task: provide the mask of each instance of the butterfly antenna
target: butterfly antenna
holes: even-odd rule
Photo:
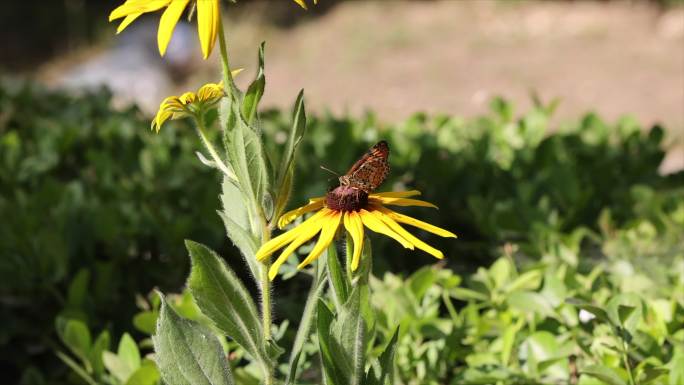
[[[337,177],[339,177],[339,174],[332,170],[322,165],[321,164],[320,168],[331,173]]]

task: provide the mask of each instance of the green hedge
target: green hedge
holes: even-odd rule
[[[43,90],[32,85],[0,85],[0,216],[0,298],[5,316],[0,333],[0,366],[10,378],[18,378],[31,366],[47,378],[68,378],[68,370],[54,355],[53,350],[64,350],[54,328],[56,320],[81,320],[90,330],[108,330],[117,337],[127,330],[138,336],[130,321],[137,310],[135,297],[156,287],[180,291],[189,266],[182,239],[190,238],[220,250],[229,261],[238,255],[226,241],[218,215],[219,175],[201,165],[194,152],[201,148],[192,128],[182,122],[165,126],[158,136],[149,131],[149,119],[134,108],[116,110],[111,107],[111,95],[105,90],[77,96]],[[494,99],[490,113],[475,119],[417,114],[398,125],[381,124],[372,114],[356,119],[324,115],[310,119],[306,141],[301,147],[292,206],[301,205],[310,197],[322,195],[337,178],[320,169],[321,164],[341,173],[370,145],[381,138],[390,141],[392,175],[381,189],[417,189],[440,210],[405,210],[460,235],[456,241],[421,235],[448,255],[446,266],[464,275],[496,260],[504,251],[520,265],[563,263],[579,277],[604,261],[624,261],[648,277],[663,277],[658,265],[668,266],[682,251],[684,173],[663,177],[656,172],[663,157],[663,128],[644,130],[627,117],[611,125],[592,113],[551,133],[548,126],[554,105],[539,104],[519,115],[507,101]],[[427,255],[407,252],[384,239],[374,238],[375,272],[380,277],[386,271],[409,273],[434,261]],[[287,296],[278,305],[277,313],[296,322],[306,280],[298,277],[277,286]],[[291,119],[278,111],[263,113],[261,124],[268,140],[282,138]],[[441,381],[465,376],[460,367],[431,372]]]

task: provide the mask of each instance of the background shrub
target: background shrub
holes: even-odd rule
[[[301,150],[291,206],[302,204],[308,197],[322,195],[337,178],[320,169],[321,164],[341,174],[367,148],[380,138],[390,141],[392,173],[384,188],[418,189],[441,209],[419,215],[460,235],[457,242],[421,235],[449,256],[440,268],[417,269],[434,261],[428,255],[410,254],[383,239],[374,239],[376,288],[383,303],[408,303],[420,310],[388,309],[378,322],[378,338],[387,338],[394,324],[404,325],[400,365],[407,383],[413,377],[440,384],[449,381],[491,381],[492,375],[544,382],[561,372],[528,371],[526,357],[513,358],[510,353],[548,337],[524,328],[537,327],[551,332],[555,339],[566,341],[568,332],[597,333],[579,324],[558,324],[558,303],[540,310],[538,322],[523,320],[516,330],[529,330],[514,341],[506,361],[493,366],[489,357],[477,354],[491,350],[498,337],[471,331],[518,317],[506,282],[526,275],[537,277],[525,288],[542,296],[560,295],[546,290],[558,280],[565,284],[563,293],[602,305],[637,281],[644,285],[644,300],[668,298],[682,282],[670,269],[682,256],[684,217],[684,173],[661,177],[657,170],[663,156],[663,129],[644,130],[628,117],[610,125],[593,113],[550,132],[549,123],[554,106],[539,102],[529,111],[517,115],[505,100],[494,99],[488,115],[472,119],[418,114],[402,123],[387,125],[369,114],[359,119],[324,115],[312,118]],[[118,111],[111,107],[111,96],[106,90],[75,96],[40,89],[30,84],[0,85],[0,298],[5,316],[0,334],[0,366],[11,382],[21,377],[35,385],[35,378],[67,378],[69,371],[53,354],[54,350],[64,351],[64,325],[75,320],[94,333],[107,330],[113,341],[123,341],[127,330],[139,341],[152,331],[136,314],[147,308],[154,320],[154,302],[141,298],[156,285],[167,291],[180,291],[189,266],[182,239],[191,238],[221,251],[228,261],[240,259],[227,243],[217,214],[220,176],[197,161],[198,140],[190,126],[173,122],[156,135],[149,131],[149,120],[133,107]],[[283,294],[276,313],[296,323],[308,281],[299,277],[276,286]],[[261,124],[267,138],[283,139],[290,119],[278,110],[263,114]],[[663,364],[674,358],[673,346],[659,336],[657,358]],[[666,329],[681,325],[682,298],[676,297]],[[410,295],[396,285],[397,275],[384,275],[388,269],[399,275],[412,273]],[[579,286],[600,265],[608,275]],[[452,298],[457,321],[444,301],[444,297]],[[499,259],[487,272],[477,268]],[[502,263],[511,277],[499,277]],[[565,356],[563,373],[568,373],[569,354]],[[279,335],[285,339],[292,337],[282,328]],[[594,297],[599,288],[606,295]]]

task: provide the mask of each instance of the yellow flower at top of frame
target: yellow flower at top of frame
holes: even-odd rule
[[[109,14],[109,22],[123,18],[117,29],[117,34],[122,31],[142,14],[157,11],[166,7],[160,19],[157,38],[160,55],[164,56],[176,25],[187,6],[191,4],[196,6],[198,32],[202,53],[205,60],[211,53],[217,38],[221,14],[219,0],[127,0]],[[293,0],[302,7],[306,9],[306,4],[304,0]],[[314,0],[315,5],[318,0]]]

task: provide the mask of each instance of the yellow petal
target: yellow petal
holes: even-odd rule
[[[382,204],[388,205],[405,206],[416,206],[436,208],[438,207],[430,203],[425,201],[413,199],[400,198],[386,197],[369,197],[369,201],[374,202],[378,202]]]
[[[185,93],[181,95],[178,99],[182,105],[186,105],[192,103],[196,100],[196,95],[192,92],[185,92]]]
[[[218,0],[204,0],[200,1],[197,1],[197,18],[199,39],[204,59],[207,59],[213,49],[216,39],[220,14],[219,11],[219,4]]]
[[[199,101],[209,101],[215,99],[221,98],[224,94],[224,90],[221,84],[213,83],[209,83],[204,85],[198,90],[197,95]]]
[[[164,123],[167,120],[172,117],[173,113],[167,110],[159,110],[156,115],[155,118],[152,123],[151,129],[155,130],[157,134]]]
[[[421,195],[421,192],[417,190],[409,190],[411,191],[393,192],[384,192],[369,194],[369,198],[381,197],[394,198],[404,198]]]
[[[318,241],[310,253],[296,268],[300,269],[304,267],[319,257],[320,255],[332,241],[336,233],[342,214],[331,210],[327,210],[330,214],[326,216],[321,233]]]
[[[353,253],[351,265],[351,270],[355,272],[358,267],[363,246],[363,237],[364,233],[362,220],[357,212],[352,211],[344,213],[344,225],[347,231],[352,238],[353,242]]]
[[[443,237],[451,237],[456,238],[457,236],[453,233],[449,231],[430,224],[408,216],[398,213],[383,207],[378,209],[384,214],[388,216],[398,222],[408,224],[412,226],[420,228],[424,230]]]
[[[307,9],[307,6],[305,2],[303,1],[305,0],[292,0],[294,1],[298,4],[304,9]]]
[[[173,0],[169,5],[162,15],[160,19],[157,38],[158,42],[159,55],[164,56],[166,50],[171,38],[176,25],[189,1],[190,0]]]
[[[368,211],[362,208],[359,212],[363,224],[371,230],[378,233],[383,234],[394,239],[400,243],[406,248],[410,249],[414,249],[414,245],[401,236],[391,229],[383,222],[378,219]]]
[[[269,269],[269,279],[273,280],[277,274],[280,267],[295,250],[315,236],[321,229],[324,223],[326,223],[324,219],[322,219],[317,221],[300,233],[298,237],[286,248],[283,251]]]
[[[321,209],[324,205],[324,203],[321,198],[321,200],[311,200],[309,204],[306,205],[291,211],[287,212],[280,217],[278,221],[278,227],[281,229],[298,217],[308,212],[309,212]]]
[[[297,237],[310,226],[316,226],[316,222],[322,218],[325,215],[331,210],[323,209],[309,218],[298,226],[274,238],[262,245],[255,255],[257,260],[262,261],[279,249],[289,243]]]
[[[415,245],[418,248],[430,254],[439,259],[443,259],[444,257],[443,253],[439,250],[427,244],[413,235],[407,231],[389,216],[379,211],[372,211],[373,215],[374,215],[380,220],[399,234]]]
[[[152,12],[167,6],[170,3],[176,0],[129,0],[112,11],[109,16],[109,22],[136,13],[141,13]]]
[[[139,17],[143,13],[134,13],[125,17],[125,19],[121,22],[117,28],[116,33],[117,34],[118,34],[123,31],[126,27]]]

